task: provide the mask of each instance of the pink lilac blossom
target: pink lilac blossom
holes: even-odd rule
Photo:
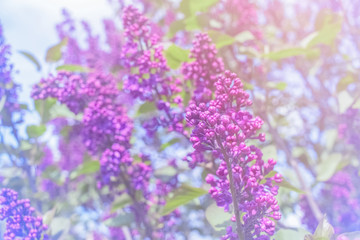
[[[184,76],[185,80],[189,81],[193,84],[195,88],[194,95],[192,99],[195,103],[208,102],[212,97],[212,95],[215,89],[216,76],[224,71],[224,65],[221,58],[216,57],[217,51],[215,46],[212,42],[209,36],[205,33],[200,33],[195,36],[195,40],[193,42],[193,48],[191,49],[190,58],[195,59],[195,61],[189,63],[185,63],[182,67],[182,72]]]
[[[215,13],[214,16],[224,27],[223,31],[232,36],[234,36],[244,31],[249,31],[258,39],[262,39],[262,34],[257,28],[258,24],[259,26],[258,19],[257,7],[253,1],[247,0],[221,0],[221,3],[214,7],[213,11],[216,11],[216,15]]]
[[[3,236],[4,240],[47,240],[49,239],[48,235],[44,233],[47,229],[47,226],[43,224],[42,217],[35,217],[35,209],[31,207],[29,199],[18,199],[18,193],[11,189],[3,188],[0,193],[0,220],[6,220],[6,230]]]
[[[265,141],[265,134],[255,134],[260,129],[263,122],[259,117],[254,117],[243,108],[252,104],[248,94],[243,89],[243,84],[236,74],[226,71],[224,75],[218,77],[215,84],[216,88],[215,98],[207,103],[191,104],[186,114],[186,119],[189,125],[194,126],[190,139],[196,152],[210,150],[219,154],[220,164],[215,176],[209,174],[205,180],[211,185],[210,194],[219,207],[223,207],[225,211],[229,211],[230,204],[236,204],[235,208],[244,213],[242,217],[243,224],[239,222],[242,226],[245,239],[268,239],[275,233],[275,220],[279,220],[281,216],[276,198],[278,191],[278,186],[273,183],[282,181],[280,174],[267,175],[273,171],[276,161],[270,158],[266,163],[262,158],[263,154],[258,147],[245,145],[247,140],[254,139]],[[227,234],[224,239],[230,239],[234,236],[229,227]],[[234,217],[232,221],[240,221]],[[235,209],[235,216],[238,214]]]

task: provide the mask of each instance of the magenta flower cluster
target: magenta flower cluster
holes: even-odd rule
[[[42,217],[35,217],[35,209],[31,207],[29,199],[18,199],[18,193],[11,189],[3,188],[0,193],[0,220],[6,221],[6,230],[3,236],[5,240],[48,240],[49,238],[45,231],[47,230],[47,226],[43,224]]]
[[[266,163],[262,158],[263,154],[260,149],[252,145],[248,146],[245,141],[253,139],[265,140],[265,134],[256,134],[263,123],[261,119],[253,116],[243,108],[252,105],[248,92],[244,91],[242,81],[233,73],[226,71],[224,75],[219,76],[215,84],[216,88],[215,98],[208,103],[192,104],[186,114],[188,124],[195,127],[190,139],[196,151],[212,151],[219,156],[220,164],[216,172],[216,176],[208,175],[206,181],[211,185],[210,194],[219,207],[223,207],[225,211],[229,211],[231,204],[235,205],[235,215],[237,210],[245,214],[242,217],[242,226],[245,239],[268,239],[275,231],[275,220],[279,220],[281,216],[276,198],[278,191],[278,186],[274,184],[282,181],[280,174],[272,174],[276,161],[270,158]],[[223,239],[232,239],[235,233],[231,233],[228,227],[228,234]],[[240,221],[234,217],[232,221]]]
[[[67,72],[60,72],[55,76],[51,76],[46,79],[42,79],[40,83],[34,87],[32,95],[34,99],[44,99],[49,97],[56,98],[62,103],[68,106],[69,109],[76,114],[83,113],[81,132],[85,146],[92,155],[106,154],[102,159],[101,164],[101,175],[105,177],[102,180],[109,184],[109,176],[117,176],[115,171],[107,165],[106,158],[107,154],[106,149],[112,150],[113,144],[120,144],[124,146],[124,151],[120,154],[127,160],[127,153],[132,130],[132,123],[128,117],[125,110],[116,98],[118,93],[115,81],[110,75],[96,71],[85,75],[80,75]],[[103,185],[100,180],[100,185]]]
[[[182,72],[186,81],[191,81],[195,88],[193,98],[192,100],[196,103],[206,102],[210,101],[214,92],[215,88],[216,76],[224,70],[224,65],[222,59],[217,57],[217,51],[215,46],[212,42],[209,36],[205,33],[200,33],[195,36],[195,40],[193,42],[193,48],[191,49],[190,58],[195,59],[195,61],[189,63],[185,63],[182,68]]]

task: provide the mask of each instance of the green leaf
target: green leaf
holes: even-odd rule
[[[298,188],[294,186],[285,179],[283,177],[282,182],[281,181],[280,183],[274,182],[274,184],[279,186],[280,187],[288,189],[294,191],[298,193],[304,194],[305,192]]]
[[[25,140],[21,141],[20,148],[22,151],[26,151],[31,149],[32,148],[32,144],[31,144],[27,141],[23,141]]]
[[[325,147],[326,145],[327,150],[331,150],[333,147],[335,143],[337,138],[338,138],[338,130],[336,129],[329,129],[324,132],[325,143]]]
[[[331,240],[334,234],[335,233],[333,228],[329,222],[327,220],[325,215],[322,220],[320,222],[316,229],[314,234],[313,237],[316,240]]]
[[[58,118],[59,117],[63,117],[80,121],[82,120],[82,114],[77,114],[77,115],[70,111],[66,105],[64,104],[57,104],[50,108],[49,111],[50,119]]]
[[[207,220],[214,229],[216,231],[224,231],[228,225],[229,226],[231,224],[231,220],[232,214],[228,212],[224,212],[224,209],[220,207],[217,206],[216,203],[212,203],[206,210],[205,212],[205,216]]]
[[[277,159],[277,150],[275,145],[271,144],[272,145],[268,145],[262,148],[263,158],[264,159],[268,159],[270,158]]]
[[[178,138],[174,138],[169,141],[161,145],[160,150],[161,151],[163,151],[170,146],[174,145],[176,143],[180,142],[180,139]]]
[[[50,225],[51,235],[53,235],[53,236],[61,232],[66,232],[70,229],[71,225],[70,219],[65,217],[57,217],[52,220]]]
[[[340,79],[340,80],[337,85],[337,92],[340,92],[347,89],[347,86],[356,81],[355,79],[352,75],[348,74],[348,75]]]
[[[57,67],[56,70],[58,71],[62,70],[70,72],[76,72],[85,73],[90,72],[91,69],[90,69],[86,67],[84,67],[80,65],[71,65],[65,64],[67,65],[62,65]]]
[[[121,195],[117,197],[116,197],[112,204],[111,211],[111,212],[115,212],[116,210],[121,209],[130,204],[131,202],[132,204],[132,199],[130,197],[127,193],[125,193]]]
[[[207,193],[208,192],[201,188],[197,188],[189,186],[184,184],[174,191],[174,196],[167,200],[167,202],[162,211],[162,216],[166,215],[170,213],[180,206],[184,205],[195,199],[196,199],[201,196],[207,194]]]
[[[190,5],[190,10],[191,14],[194,14],[198,12],[207,12],[210,7],[216,4],[219,0],[215,0],[197,1],[191,0],[189,1],[188,1]]]
[[[277,82],[279,83],[273,82],[267,82],[267,87],[275,89],[282,91],[286,89],[287,85],[287,83],[285,82]]]
[[[60,60],[62,56],[62,52],[61,51],[63,47],[67,45],[68,41],[68,38],[65,38],[61,40],[60,43],[57,44],[52,47],[51,47],[47,50],[46,57],[46,62],[51,63],[56,62]]]
[[[235,38],[232,37],[226,34],[216,31],[209,31],[208,34],[209,36],[215,44],[217,49],[219,49],[225,46],[233,44],[235,42]]]
[[[195,15],[198,12],[207,12],[209,8],[210,7],[216,4],[219,0],[213,0],[199,1],[187,0],[183,0],[180,2],[179,9],[186,17],[187,17]]]
[[[336,18],[332,20],[327,20],[320,30],[316,32],[311,34],[302,41],[304,46],[307,48],[309,48],[319,44],[331,45],[334,41],[339,33],[340,33],[342,26],[342,18],[338,16],[337,17],[333,16]]]
[[[157,108],[154,102],[146,102],[144,103],[140,106],[138,110],[138,114],[143,114],[152,112],[156,110]]]
[[[338,96],[339,108],[339,113],[341,114],[345,112],[352,104],[353,103],[353,99],[350,94],[346,91],[341,91]]]
[[[43,215],[43,220],[44,224],[49,225],[53,219],[56,213],[57,209],[56,205],[55,207],[48,211]]]
[[[165,56],[167,63],[170,68],[175,69],[179,68],[183,62],[185,62],[189,60],[189,50],[185,50],[176,45],[172,44],[170,47],[165,50]]]
[[[316,168],[317,176],[316,180],[321,182],[329,180],[336,172],[338,169],[339,164],[340,164],[343,159],[341,154],[339,153],[333,153],[321,161],[319,165]]]
[[[44,100],[41,99],[33,101],[35,102],[35,107],[41,118],[42,123],[45,123],[49,121],[50,119],[50,109],[55,105],[57,100],[54,98],[48,98]]]
[[[281,229],[275,233],[274,238],[274,239],[279,240],[289,240],[304,239],[305,235],[310,233],[303,229],[292,230],[290,229]]]
[[[0,100],[0,113],[3,109],[6,101],[6,95],[3,95],[1,99]]]
[[[155,177],[161,177],[165,176],[166,177],[170,177],[174,176],[177,172],[175,168],[171,166],[166,166],[164,167],[163,167],[156,169],[154,173]]]
[[[131,213],[123,213],[121,214],[120,214],[114,218],[107,219],[104,223],[106,226],[111,227],[118,227],[131,224],[132,223],[135,221],[134,215]]]
[[[34,55],[26,51],[17,51],[31,61],[36,67],[36,70],[39,71],[41,70],[41,66],[39,62],[35,57]]]
[[[352,108],[356,109],[360,109],[360,97],[359,100],[358,98],[352,106]]]
[[[240,33],[235,36],[235,40],[238,42],[242,43],[255,39],[254,35],[249,31],[244,31]]]
[[[264,58],[272,60],[279,60],[288,58],[296,56],[300,56],[304,55],[309,57],[314,55],[318,54],[318,50],[316,49],[306,49],[299,47],[293,47],[295,48],[290,48],[277,51],[268,53],[268,54],[263,55]]]
[[[200,17],[198,16],[193,16],[189,17],[183,20],[185,25],[185,30],[190,31],[198,29],[200,29],[200,25],[199,23]]]
[[[39,137],[45,133],[46,131],[46,126],[44,125],[29,125],[31,126],[27,126],[26,130],[27,134],[30,138],[35,138]]]
[[[88,161],[86,162],[85,162],[74,171],[70,174],[70,179],[72,179],[72,180],[82,175],[85,175],[95,173],[100,170],[100,165],[99,161]]]
[[[178,31],[186,29],[185,28],[185,23],[183,19],[182,20],[178,20],[171,23],[167,35],[168,38],[173,38]]]

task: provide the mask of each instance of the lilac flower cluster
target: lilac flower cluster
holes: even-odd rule
[[[58,99],[61,103],[66,104],[71,111],[77,114],[83,113],[81,132],[87,150],[94,155],[105,154],[101,162],[101,176],[104,176],[103,180],[110,185],[109,176],[117,177],[116,172],[110,167],[105,165],[109,162],[103,160],[108,156],[107,148],[109,152],[114,144],[119,144],[128,149],[132,128],[132,124],[125,111],[117,99],[118,92],[114,78],[110,75],[97,71],[84,75],[79,75],[61,71],[55,76],[51,76],[47,79],[42,79],[40,83],[34,87],[32,95],[34,99],[42,99],[50,97]],[[129,161],[128,154],[125,153],[120,156],[127,158],[123,161]],[[103,186],[103,182],[98,185]]]
[[[80,44],[76,38],[77,34],[76,22],[73,20],[68,12],[63,10],[64,21],[57,25],[57,31],[60,39],[67,39],[66,47],[63,56],[65,64],[71,64],[80,65],[95,69],[100,69],[105,72],[113,72],[118,70],[118,68],[122,66],[122,60],[121,53],[123,34],[118,30],[114,20],[104,20],[104,29],[106,37],[106,48],[103,48],[104,44],[101,44],[99,40],[99,36],[93,35],[90,27],[88,23],[84,21],[81,23],[87,37],[85,40],[88,46],[83,47],[83,44]]]
[[[125,64],[132,72],[127,75],[124,82],[124,89],[130,93],[134,98],[138,98],[144,101],[151,101],[155,103],[157,109],[164,112],[165,116],[156,117],[143,124],[151,136],[159,126],[167,127],[171,130],[177,131],[182,133],[184,129],[182,123],[183,117],[181,109],[182,107],[182,98],[178,95],[181,91],[180,85],[181,81],[168,75],[169,69],[167,65],[166,60],[163,54],[163,48],[155,45],[158,41],[158,36],[151,33],[150,23],[147,18],[140,13],[136,8],[130,6],[124,9],[123,19],[125,32],[125,36],[127,41],[122,50]],[[170,105],[178,106],[170,108]]]
[[[211,100],[214,90],[217,75],[224,71],[224,65],[222,59],[217,57],[217,51],[215,46],[212,42],[209,36],[205,33],[200,33],[195,36],[195,40],[193,42],[193,47],[191,50],[190,57],[196,60],[189,63],[184,63],[182,70],[185,80],[191,81],[195,87],[194,95],[192,100],[196,103],[207,102]]]
[[[20,112],[20,105],[18,102],[18,98],[17,93],[19,86],[13,82],[11,77],[13,66],[10,64],[8,62],[10,54],[10,46],[6,44],[4,39],[2,26],[0,23],[0,99],[3,103],[2,110],[0,116],[0,121],[1,125],[6,126],[10,126],[13,121],[13,112]]]
[[[276,198],[278,187],[273,183],[282,181],[280,174],[272,174],[276,161],[270,158],[266,163],[263,159],[261,150],[252,145],[247,147],[246,140],[257,139],[265,142],[265,134],[255,134],[260,129],[263,122],[259,117],[254,117],[243,108],[252,104],[248,94],[243,89],[243,84],[236,74],[226,71],[224,75],[218,77],[215,84],[216,88],[215,98],[207,103],[191,104],[186,114],[186,119],[189,125],[194,126],[190,139],[196,152],[210,150],[219,156],[220,164],[215,176],[209,174],[205,180],[212,186],[209,192],[219,207],[223,207],[225,211],[229,211],[230,204],[234,205],[235,216],[232,220],[242,225],[244,239],[268,239],[275,231],[275,220],[279,220],[281,216]],[[232,239],[233,233],[228,232],[224,239]],[[238,211],[245,213],[242,217],[243,225],[240,221],[240,216]]]
[[[22,239],[27,240],[47,240],[49,239],[48,235],[44,233],[47,229],[47,226],[43,224],[41,217],[35,217],[35,209],[30,206],[30,200],[26,199],[22,200],[18,199],[18,195],[16,191],[9,189],[5,188],[0,191],[0,220],[6,220],[6,230],[3,236],[5,240],[18,240]]]

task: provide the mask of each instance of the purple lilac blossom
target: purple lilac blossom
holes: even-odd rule
[[[266,176],[273,171],[276,161],[270,158],[266,163],[262,158],[263,154],[258,147],[245,145],[247,140],[254,139],[265,141],[265,134],[255,134],[260,129],[263,122],[259,117],[254,117],[243,108],[252,104],[248,94],[243,89],[243,84],[236,74],[226,71],[224,75],[218,77],[215,84],[216,88],[215,98],[207,103],[191,104],[186,114],[186,119],[189,125],[194,126],[190,139],[196,152],[210,150],[219,154],[220,162],[216,175],[208,175],[206,181],[211,185],[210,194],[219,207],[223,207],[225,211],[229,211],[230,204],[234,204],[233,199],[237,199],[237,204],[240,212],[245,213],[242,217],[244,233],[245,239],[268,239],[275,233],[275,220],[279,220],[281,216],[276,198],[278,187],[274,182],[282,182],[281,174],[275,174],[269,177]],[[230,227],[224,239],[233,239]],[[232,184],[227,178],[234,179]],[[231,219],[235,222],[235,216]]]
[[[0,193],[0,220],[6,220],[6,230],[3,236],[5,240],[47,240],[49,239],[48,235],[44,233],[47,229],[47,226],[43,224],[42,217],[35,217],[35,209],[31,207],[29,199],[18,199],[18,193],[11,189],[3,188]]]
[[[152,33],[148,19],[132,6],[130,6],[124,9],[123,19],[123,23],[125,31],[124,35],[127,41],[122,50],[125,64],[126,67],[137,72],[128,74],[125,79],[124,84],[124,89],[130,93],[134,98],[138,98],[143,101],[149,101],[154,102],[157,109],[164,113],[162,116],[153,118],[145,122],[144,126],[151,137],[159,127],[164,127],[172,131],[184,132],[183,123],[182,99],[180,95],[181,89],[181,81],[168,75],[169,70],[163,52],[163,48],[157,45],[159,38],[156,34]],[[169,107],[174,104],[177,107]]]
[[[326,213],[328,220],[334,227],[336,233],[358,231],[360,211],[360,202],[359,202],[356,189],[353,183],[359,181],[357,170],[351,167],[347,167],[346,169],[338,172],[324,184],[320,193],[317,199],[322,212]],[[300,198],[300,206],[304,214],[301,221],[312,231],[316,230],[317,222],[305,197]]]

